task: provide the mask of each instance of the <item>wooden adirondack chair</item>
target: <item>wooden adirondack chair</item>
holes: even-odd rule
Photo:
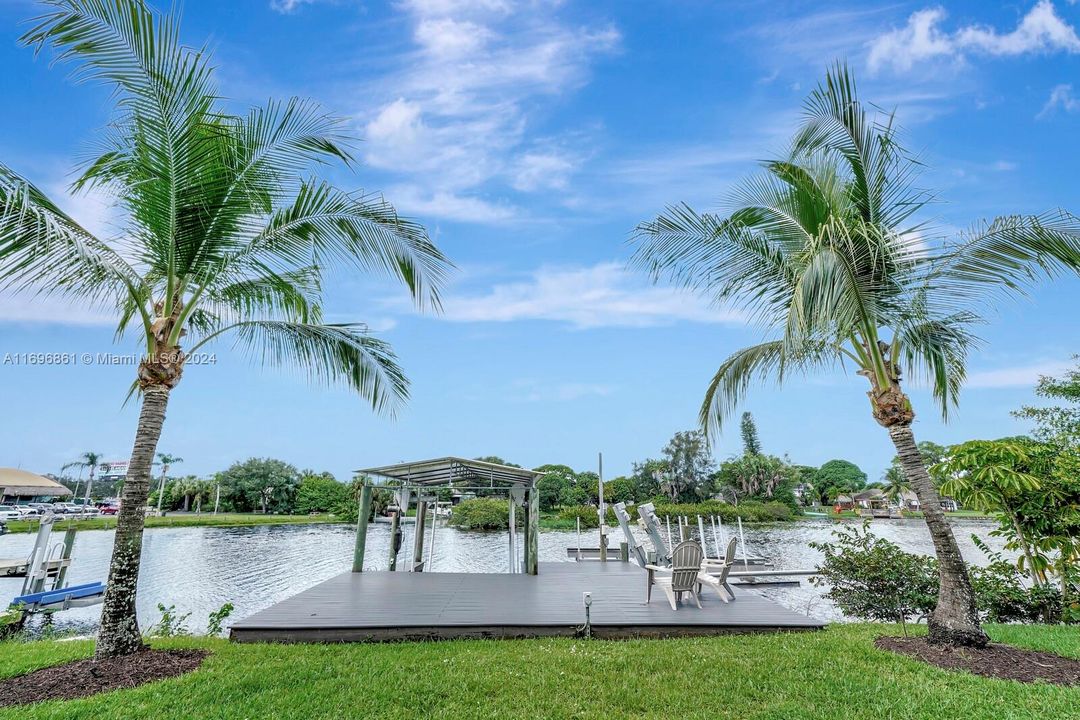
[[[734,593],[727,581],[730,570],[734,564],[737,542],[737,538],[732,538],[727,545],[724,558],[717,560],[708,559],[703,562],[701,571],[698,576],[699,586],[706,585],[715,589],[720,597],[725,603],[735,599]]]
[[[651,591],[654,584],[661,588],[665,593],[673,610],[677,610],[677,604],[683,593],[689,593],[700,609],[701,605],[698,590],[700,584],[698,578],[701,572],[704,553],[700,544],[692,540],[680,542],[673,550],[671,568],[652,565],[645,565],[648,571],[647,604],[651,601]]]

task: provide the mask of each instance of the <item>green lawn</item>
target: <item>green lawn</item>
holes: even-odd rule
[[[340,522],[330,514],[307,515],[266,515],[250,513],[220,513],[216,515],[209,513],[198,514],[192,513],[173,513],[161,517],[153,516],[146,518],[146,528],[208,526],[231,527],[271,524],[300,524]],[[59,520],[54,527],[62,530],[72,524],[79,530],[95,530],[116,528],[116,516],[104,516],[96,518],[81,520]],[[37,531],[37,523],[32,521],[16,521],[7,523],[8,533]]]
[[[177,639],[155,643],[164,646],[203,646],[214,652],[200,670],[185,677],[87,699],[0,710],[0,720],[70,719],[199,718],[505,718],[769,718],[964,719],[1075,718],[1080,714],[1080,689],[993,680],[944,671],[873,648],[874,636],[899,632],[897,628],[869,625],[839,625],[818,633],[747,635],[703,639],[615,641],[532,640],[356,645],[234,645],[221,640]],[[0,642],[0,678],[90,654],[90,642]],[[990,632],[998,641],[1080,657],[1080,634],[1075,627],[991,627]]]

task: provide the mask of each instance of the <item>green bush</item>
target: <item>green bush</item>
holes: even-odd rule
[[[848,615],[867,620],[904,623],[927,616],[936,605],[938,586],[936,559],[908,553],[890,541],[873,536],[866,521],[861,527],[846,527],[833,531],[834,542],[810,543],[811,547],[824,553],[825,558],[820,568],[821,576],[811,578],[811,584],[828,586],[826,596]]]
[[[794,519],[795,513],[787,504],[775,501],[764,503],[748,501],[735,506],[716,500],[706,500],[699,503],[689,504],[671,504],[663,503],[655,505],[655,512],[661,520],[666,516],[686,516],[692,520],[698,515],[707,516],[719,516],[723,522],[735,522],[738,517],[744,522],[767,522],[786,521]]]
[[[559,512],[558,519],[566,522],[576,528],[576,521],[580,518],[581,528],[595,528],[599,527],[599,519],[596,507],[585,505],[576,505],[565,507]],[[614,521],[614,516],[610,508],[608,511],[609,523]]]
[[[868,522],[864,522],[861,531],[857,526],[833,531],[835,542],[809,544],[824,553],[826,558],[819,568],[822,576],[810,579],[812,584],[829,586],[826,594],[845,614],[865,620],[902,622],[927,616],[936,604],[938,591],[937,565],[933,558],[905,552],[893,543],[870,534]],[[970,573],[978,612],[983,622],[1053,623],[1062,621],[1063,605],[1060,589],[1050,586],[1029,588],[1025,585],[1023,576],[1012,563],[1003,560],[999,554],[988,552],[992,562],[987,567],[970,567]]]
[[[1026,623],[1059,622],[1062,615],[1062,597],[1059,589],[1051,585],[1029,588],[1024,584],[1023,576],[1012,563],[1002,560],[997,560],[985,567],[971,567],[970,572],[977,608],[983,621],[998,623]]]
[[[468,530],[483,530],[506,529],[509,523],[509,512],[508,503],[505,499],[483,498],[478,498],[463,501],[454,507],[448,523],[452,526]]]

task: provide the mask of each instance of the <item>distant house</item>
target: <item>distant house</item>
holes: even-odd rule
[[[920,503],[915,493],[911,490],[906,488],[901,491],[900,496],[901,505],[902,509],[912,511],[918,511],[921,507]],[[942,510],[949,512],[957,512],[960,508],[959,503],[954,499],[950,497],[941,497],[940,502]]]
[[[889,517],[890,504],[889,500],[881,488],[876,488],[867,489],[853,495],[852,498],[854,506],[860,513],[877,517]]]
[[[793,486],[793,494],[800,503],[806,505],[816,504],[816,497],[811,485],[805,483],[801,483]]]
[[[23,504],[33,502],[45,502],[58,499],[66,499],[73,494],[71,490],[59,483],[46,477],[22,470],[13,468],[0,468],[0,502],[7,504]]]
[[[834,506],[835,511],[839,512],[847,510],[852,510],[854,507],[854,501],[851,495],[842,494],[835,497]]]

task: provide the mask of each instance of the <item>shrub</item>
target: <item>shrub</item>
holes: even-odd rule
[[[810,580],[815,585],[829,584],[826,594],[846,615],[868,620],[904,622],[926,616],[936,604],[938,581],[936,561],[932,558],[904,552],[892,542],[870,535],[868,522],[861,528],[845,528],[833,532],[835,543],[809,543],[825,554],[825,562],[820,566],[821,576]],[[975,538],[992,562],[987,567],[970,567],[970,573],[978,612],[982,621],[1034,623],[1062,621],[1063,603],[1060,590],[1054,586],[1026,587],[1023,576],[1014,565],[986,548]]]
[[[825,558],[820,568],[821,576],[810,579],[814,585],[828,584],[829,590],[824,594],[848,615],[867,620],[905,623],[910,619],[924,618],[935,607],[938,587],[936,562],[933,558],[907,553],[891,542],[870,534],[868,521],[861,527],[842,528],[833,532],[834,542],[810,543],[811,547],[824,553]]]
[[[1062,613],[1062,597],[1059,589],[1053,586],[1025,587],[1022,576],[1013,563],[998,559],[985,567],[971,567],[970,572],[977,608],[983,621],[998,623],[1038,623],[1059,621]]]
[[[580,519],[582,528],[595,528],[599,527],[599,518],[596,508],[588,505],[576,505],[574,506],[565,507],[559,512],[558,519],[561,521],[565,521],[576,525],[576,521]],[[615,522],[613,512],[609,509],[607,513],[609,522]]]
[[[769,519],[779,521],[787,521],[793,519],[795,514],[793,510],[788,504],[778,501],[764,503],[763,512],[767,515]]]
[[[505,499],[483,498],[478,498],[463,501],[454,507],[448,523],[452,526],[468,530],[482,530],[507,529],[509,521],[509,512],[508,503]]]

